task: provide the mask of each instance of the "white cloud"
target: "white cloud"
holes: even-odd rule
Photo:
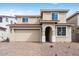
[[[39,11],[28,10],[24,11],[18,10],[19,11],[15,11],[15,15],[39,15]]]
[[[60,3],[53,3],[51,4],[57,5]]]
[[[28,10],[19,10],[11,9],[9,10],[0,10],[0,15],[6,15],[10,16],[19,15],[39,15],[40,13],[40,11]]]
[[[8,10],[0,10],[0,15],[6,15],[10,16],[19,15],[40,15],[40,11],[30,10],[18,10],[14,9],[10,9]],[[67,14],[67,18],[76,12],[78,10],[74,9],[76,10],[70,10]]]

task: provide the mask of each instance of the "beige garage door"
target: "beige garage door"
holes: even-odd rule
[[[35,30],[36,29],[32,30],[25,30],[21,29],[23,30],[19,29],[21,30],[17,29],[13,31],[15,32],[14,39],[16,41],[38,41],[39,43],[41,36],[40,38],[40,34],[41,34],[39,29]]]

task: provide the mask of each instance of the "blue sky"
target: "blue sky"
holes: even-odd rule
[[[19,14],[30,14],[28,15],[33,14],[37,14],[35,15],[39,14],[38,15],[40,14],[40,9],[53,9],[54,7],[54,9],[58,8],[62,9],[60,8],[65,9],[70,9],[69,13],[66,15],[69,16],[77,11],[79,11],[79,4],[77,3],[0,3],[0,13],[3,14],[1,13],[6,14],[12,14],[10,13]]]
[[[79,9],[79,8],[78,8],[79,4],[75,3],[0,3],[0,9],[15,9],[26,10],[30,9],[37,10],[44,8],[63,8],[74,9],[77,8],[75,9]]]

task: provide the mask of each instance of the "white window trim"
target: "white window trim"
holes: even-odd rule
[[[56,20],[59,20],[59,12],[51,12],[54,13],[58,13],[58,19]]]
[[[67,26],[56,26],[56,37],[66,37],[67,35]],[[57,27],[66,27],[66,35],[65,36],[59,35],[61,36],[57,35]]]

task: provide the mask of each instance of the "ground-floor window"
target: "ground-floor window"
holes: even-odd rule
[[[57,36],[66,36],[66,26],[58,26],[57,29]]]

